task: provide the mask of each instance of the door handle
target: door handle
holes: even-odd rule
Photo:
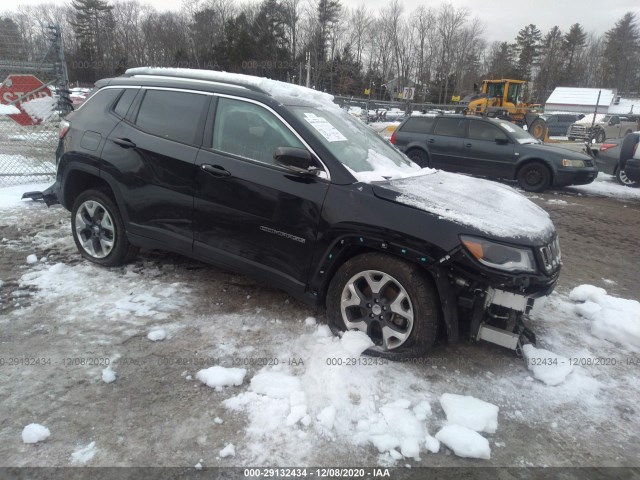
[[[215,165],[203,164],[201,167],[202,170],[210,174],[215,177],[222,178],[231,176],[231,173],[221,166]]]
[[[124,148],[136,148],[136,144],[128,139],[126,138],[113,138],[112,141],[118,145]]]
[[[435,140],[433,139],[429,139],[428,143],[431,144],[435,143]]]
[[[468,148],[472,148],[472,143],[469,143],[465,144],[465,147]]]

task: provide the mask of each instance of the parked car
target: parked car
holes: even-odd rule
[[[613,139],[605,141],[598,149],[593,149],[594,158],[599,171],[614,176],[619,183],[624,186],[629,186],[633,187],[639,185],[634,181],[629,179],[624,168],[620,168],[621,147],[624,139]]]
[[[622,138],[627,134],[640,129],[640,123],[638,117],[634,116],[633,117],[617,115],[606,115],[601,119],[596,121],[592,128],[590,123],[576,123],[570,126],[568,133],[569,140],[594,140],[598,143],[603,143],[607,139],[613,139]]]
[[[562,266],[558,238],[548,214],[508,186],[471,177],[420,168],[358,120],[333,103],[330,95],[293,85],[248,76],[198,70],[137,68],[120,77],[98,81],[96,92],[61,124],[56,183],[41,195],[49,204],[58,201],[71,212],[72,235],[81,255],[91,262],[110,267],[132,260],[140,247],[168,250],[257,277],[313,305],[326,305],[328,322],[333,331],[360,330],[374,341],[369,353],[395,359],[422,354],[432,346],[440,329],[454,343],[464,333],[511,348],[536,338],[522,320],[537,298],[551,294]]]
[[[636,132],[626,136],[621,145],[619,161],[619,170],[624,171],[628,181],[628,186],[639,187],[640,185],[640,133]]]
[[[390,141],[410,158],[423,167],[429,167],[481,176],[516,180],[523,190],[537,192],[543,191],[552,186],[578,185],[591,183],[598,174],[592,158],[585,154],[562,148],[543,144],[521,128],[505,120],[476,116],[454,115],[428,115],[412,116],[400,124],[392,136]]]
[[[577,121],[584,118],[584,114],[556,113],[551,114],[544,114],[539,116],[545,120],[548,130],[549,136],[567,136],[568,131],[570,126]]]

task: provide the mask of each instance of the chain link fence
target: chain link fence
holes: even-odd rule
[[[19,43],[19,39],[7,32],[1,32],[4,58],[0,58],[0,128],[0,187],[9,185],[51,182],[55,177],[56,166],[55,155],[58,142],[58,133],[60,121],[70,107],[67,75],[60,30],[59,26],[51,25],[46,34],[46,51],[37,57],[27,54]]]

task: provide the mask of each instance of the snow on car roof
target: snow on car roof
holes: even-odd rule
[[[129,76],[152,75],[184,78],[242,85],[252,88],[256,88],[266,93],[285,104],[312,103],[318,106],[334,108],[339,108],[333,101],[333,96],[327,93],[318,91],[305,87],[262,77],[219,71],[178,68],[148,67],[138,67],[126,70],[125,75]]]

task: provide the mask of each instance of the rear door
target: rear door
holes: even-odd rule
[[[197,156],[196,187],[194,208],[195,232],[194,252],[201,257],[262,278],[291,291],[303,291],[313,253],[322,206],[329,184],[327,179],[297,175],[277,165],[272,156],[277,147],[309,148],[271,108],[247,99],[219,96],[214,114],[207,120],[212,126],[206,129],[204,146]]]
[[[464,143],[463,150],[467,172],[488,177],[512,177],[514,169],[514,144],[503,130],[487,121],[471,119],[468,124],[468,133]]]
[[[129,233],[147,238],[178,251],[191,252],[193,237],[193,206],[195,163],[211,96],[206,94],[154,87],[142,89],[134,107],[110,134],[103,151],[103,174],[112,178],[119,189]]]
[[[457,172],[466,172],[470,170],[462,154],[462,148],[464,140],[467,119],[460,117],[437,117],[433,132],[427,140],[430,158],[430,166],[434,168],[439,168],[450,171]]]

